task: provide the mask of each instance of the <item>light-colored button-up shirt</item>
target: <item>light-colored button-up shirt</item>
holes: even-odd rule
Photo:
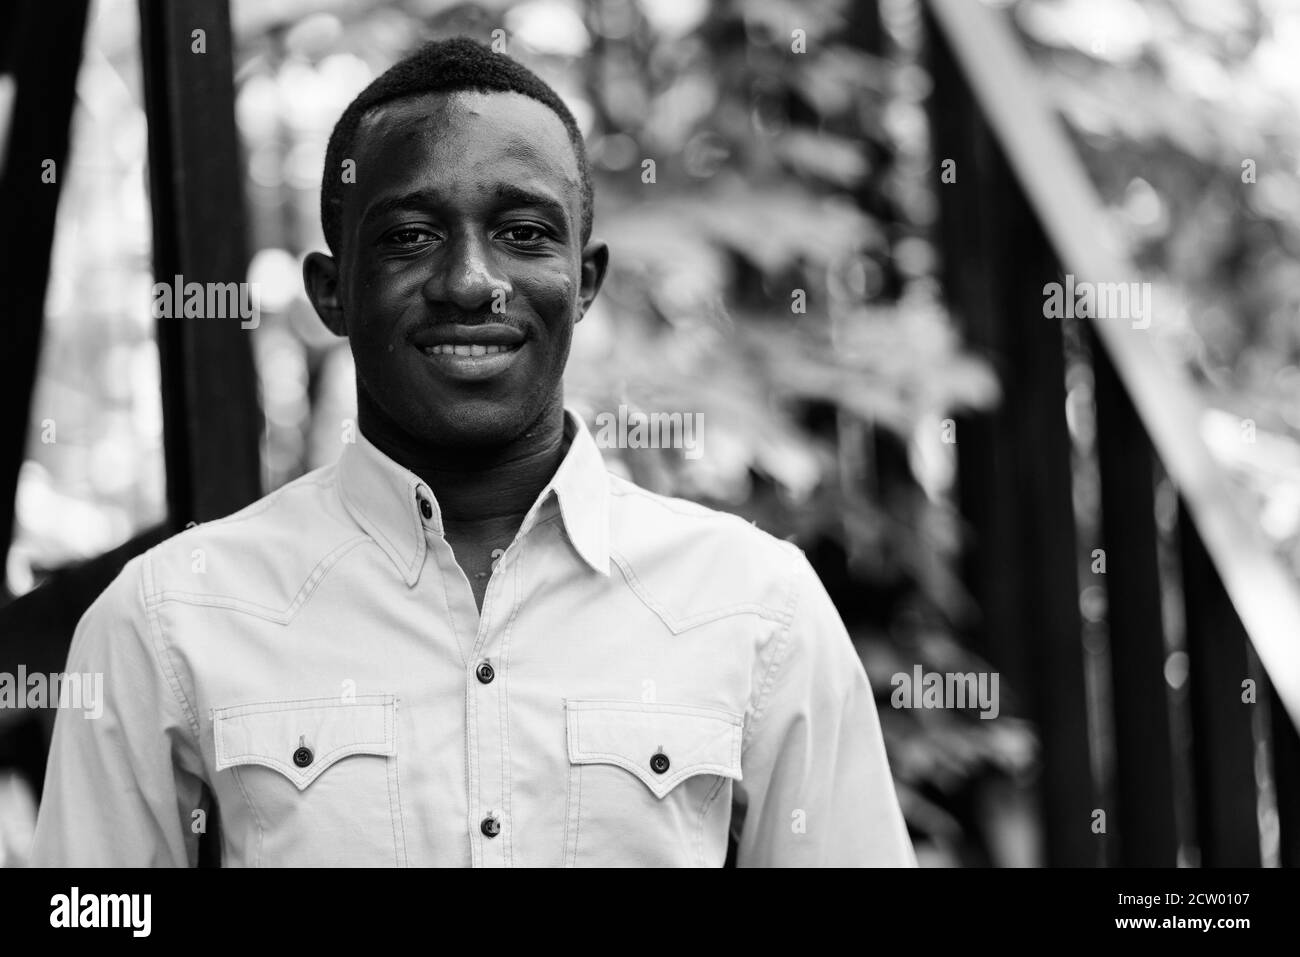
[[[312,471],[230,517],[189,529],[133,559],[79,621],[66,670],[103,675],[103,715],[59,712],[32,853],[36,865],[195,865],[199,833],[217,820],[224,866],[340,865],[447,866],[723,865],[734,833],[737,865],[913,865],[915,860],[890,775],[871,689],[840,619],[802,552],[733,516],[653,494],[609,473],[586,426],[566,412],[567,454],[491,574],[481,612],[445,538],[438,506],[425,482],[359,436],[334,465]]]

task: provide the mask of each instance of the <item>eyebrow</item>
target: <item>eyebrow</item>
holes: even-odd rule
[[[401,211],[441,205],[444,199],[439,192],[428,190],[415,190],[393,196],[381,196],[372,201],[362,213],[361,222],[366,222],[374,218]],[[512,206],[534,206],[550,214],[566,226],[570,225],[569,212],[565,205],[548,195],[512,184],[500,184],[494,190],[495,197]]]
[[[495,192],[498,199],[505,200],[514,206],[534,206],[545,210],[557,217],[566,225],[569,220],[569,211],[564,205],[549,195],[532,191],[512,184],[504,184],[497,187]]]

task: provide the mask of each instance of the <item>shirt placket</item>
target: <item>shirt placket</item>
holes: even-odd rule
[[[465,690],[465,777],[467,793],[467,831],[473,867],[507,867],[512,865],[513,834],[510,807],[510,762],[507,685],[509,642],[520,596],[521,554],[529,531],[553,508],[544,493],[525,518],[512,543],[500,559],[489,580],[480,614],[468,581],[442,531],[440,513],[425,487],[417,493],[430,552],[444,582],[451,627],[461,652]]]
[[[510,552],[519,550],[516,543],[501,559],[489,582],[474,644],[466,666],[466,746],[470,816],[470,839],[474,867],[505,867],[511,864],[511,820],[509,802],[509,753],[506,688],[508,627],[514,616],[517,566],[510,558]]]
[[[508,712],[508,683],[510,642],[522,592],[523,557],[529,532],[554,508],[544,493],[522,522],[513,542],[501,557],[489,581],[466,678],[467,779],[471,823],[470,834],[473,866],[508,867],[513,865],[513,821],[511,813],[511,765]]]

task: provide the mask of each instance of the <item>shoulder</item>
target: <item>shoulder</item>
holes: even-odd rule
[[[336,560],[340,551],[368,540],[348,514],[338,495],[335,465],[328,465],[301,476],[231,515],[190,527],[148,550],[141,558],[145,601],[188,600],[213,604],[233,603],[270,610],[283,609],[325,561]]]
[[[679,621],[689,621],[729,613],[750,613],[788,624],[799,595],[815,577],[802,551],[793,543],[779,539],[739,516],[684,500],[653,493],[611,474],[611,558],[634,588],[638,587]]]

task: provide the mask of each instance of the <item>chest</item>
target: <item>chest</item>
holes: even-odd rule
[[[208,781],[217,799],[228,863],[256,864],[478,865],[721,864],[733,787],[742,774],[741,745],[749,700],[761,673],[765,623],[742,613],[676,632],[620,576],[596,577],[577,563],[535,562],[527,552],[500,560],[480,604],[455,590],[451,553],[440,554],[411,590],[371,594],[344,576],[326,580],[288,626],[227,614],[223,641],[192,648],[187,666],[196,675]]]

